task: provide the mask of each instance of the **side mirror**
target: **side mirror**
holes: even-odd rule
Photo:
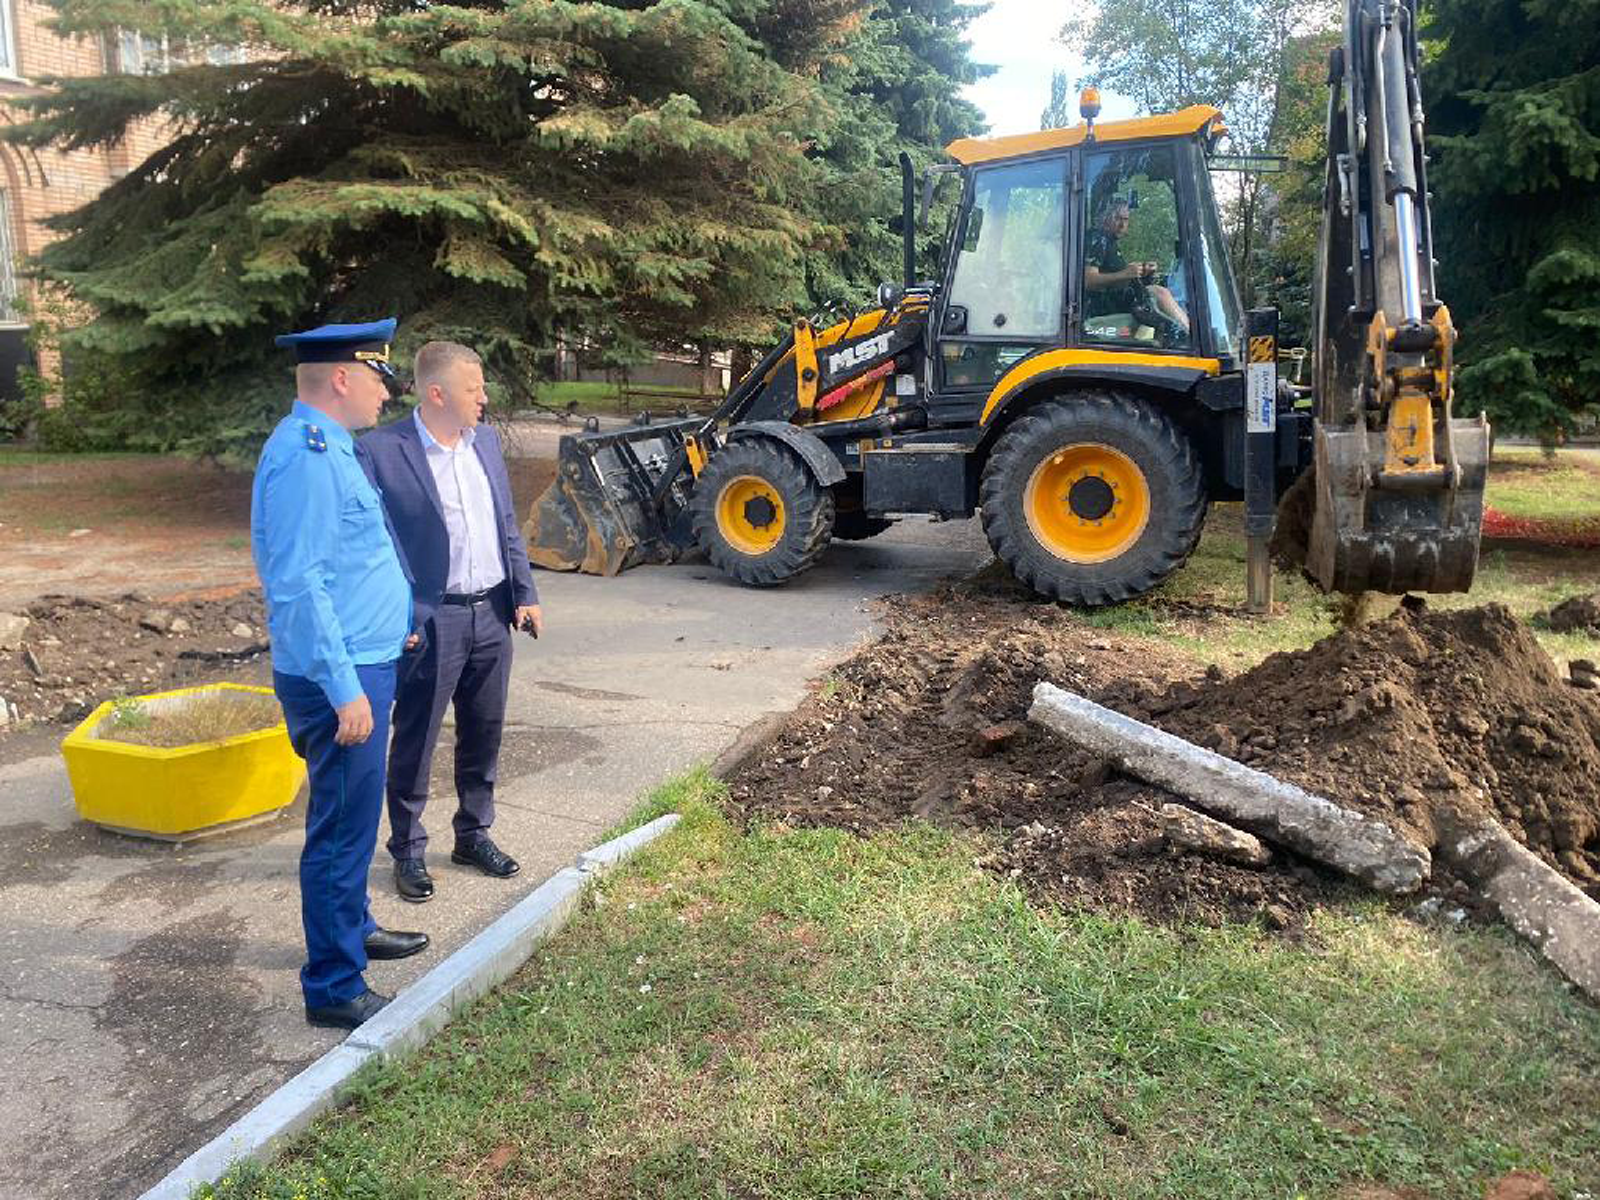
[[[1127,201],[1127,205],[1130,211],[1139,209],[1140,203],[1140,198],[1137,189],[1130,188],[1128,194]]]
[[[942,333],[951,336],[965,333],[967,328],[968,312],[965,306],[952,304],[945,309],[941,326]]]

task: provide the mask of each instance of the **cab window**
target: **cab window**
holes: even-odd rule
[[[966,336],[1023,340],[1052,340],[1060,336],[1063,308],[1063,260],[1065,161],[1059,158],[984,169],[975,174],[972,203],[963,231],[948,302],[966,310]]]
[[[1181,238],[1172,146],[1091,153],[1086,157],[1081,320],[1080,336],[1083,342],[1181,349],[1193,347],[1187,280],[1187,249]]]

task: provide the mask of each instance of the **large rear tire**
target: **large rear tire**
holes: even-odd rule
[[[1149,591],[1184,563],[1198,541],[1207,505],[1203,482],[1191,443],[1168,418],[1146,402],[1113,393],[1078,393],[1069,398],[1042,403],[1021,417],[1002,435],[985,466],[979,490],[984,530],[995,553],[1021,581],[1043,595],[1073,604],[1099,606],[1123,602]]]
[[[731,443],[714,454],[696,481],[690,507],[692,526],[697,541],[715,567],[748,586],[775,586],[812,567],[830,539],[834,518],[834,500],[795,456],[773,441],[752,439]]]

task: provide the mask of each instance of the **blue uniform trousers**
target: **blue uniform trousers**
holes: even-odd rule
[[[362,974],[367,964],[364,940],[377,926],[368,909],[367,883],[384,797],[385,764],[395,683],[395,662],[391,662],[356,666],[356,674],[372,708],[373,734],[362,744],[342,748],[335,741],[338,717],[320,686],[305,677],[274,673],[274,687],[284,712],[293,749],[307,762],[309,785],[306,836],[300,862],[302,917],[308,958],[300,973],[306,1007],[327,1007],[350,1001],[367,990]]]

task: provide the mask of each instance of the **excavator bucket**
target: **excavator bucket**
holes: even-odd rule
[[[1309,536],[1306,568],[1324,589],[1344,593],[1464,592],[1470,589],[1477,565],[1490,442],[1489,426],[1483,416],[1456,419],[1451,413],[1453,328],[1447,307],[1440,305],[1430,321],[1389,326],[1381,310],[1369,325],[1366,349],[1363,415],[1345,425],[1317,421],[1313,449],[1315,501]]]
[[[563,436],[560,442],[556,478],[534,503],[523,531],[531,562],[544,568],[610,576],[635,565],[674,561],[694,545],[686,507],[692,480],[687,447],[705,422],[692,419],[615,431]]]
[[[1337,429],[1318,425],[1315,432],[1314,503],[1306,568],[1325,590],[1346,593],[1462,592],[1470,589],[1477,564],[1489,446],[1488,425],[1480,418],[1448,421],[1450,467],[1432,477],[1394,477],[1383,471],[1386,435],[1361,428]]]

